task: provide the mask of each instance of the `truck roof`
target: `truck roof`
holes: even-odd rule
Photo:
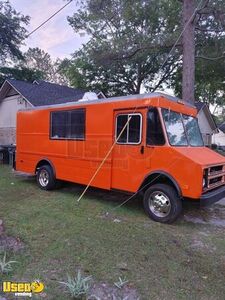
[[[70,107],[68,106],[80,105],[99,104],[117,102],[124,101],[141,100],[153,98],[162,97],[173,102],[177,103],[181,102],[186,105],[193,108],[197,108],[195,106],[188,102],[181,100],[181,99],[174,96],[169,95],[165,93],[159,92],[155,92],[153,93],[139,94],[124,96],[106,98],[102,99],[90,100],[85,100],[85,101],[81,99],[77,101],[73,102],[61,103],[62,104],[48,105],[35,107],[23,109],[20,111],[33,110],[39,110],[51,108]]]

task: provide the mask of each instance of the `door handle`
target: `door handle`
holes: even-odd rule
[[[144,146],[142,145],[140,149],[140,153],[143,154],[144,154]]]

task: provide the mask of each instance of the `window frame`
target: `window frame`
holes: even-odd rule
[[[123,145],[140,145],[142,142],[143,125],[143,115],[140,113],[120,113],[116,115],[115,130],[115,134],[114,138],[116,142],[116,144]],[[139,137],[139,141],[135,143],[136,142],[128,142],[129,134],[129,128],[130,122],[128,123],[127,132],[127,142],[122,142],[116,141],[118,137],[117,136],[117,121],[119,116],[120,116],[123,115],[128,116],[127,121],[129,117],[129,116],[133,116],[137,115],[140,116],[140,128]]]
[[[164,121],[161,114],[161,108],[154,106],[149,106],[147,110],[146,117],[146,147],[162,147],[166,145],[167,143],[167,133],[165,132],[164,125]],[[152,144],[152,145],[147,143],[148,124],[148,112],[152,109],[156,109],[158,113],[159,118],[162,130],[163,137],[164,139],[164,143],[160,145]]]
[[[86,139],[86,109],[84,108],[76,108],[78,109],[64,110],[58,110],[50,111],[50,121],[49,136],[50,140],[70,140],[81,141],[85,141]],[[70,127],[70,135],[71,133],[71,113],[69,112],[73,112],[76,111],[83,111],[84,113],[84,131],[83,138],[67,137],[53,137],[52,134],[52,117],[53,113],[57,113],[64,112],[69,113],[69,119],[68,124]]]

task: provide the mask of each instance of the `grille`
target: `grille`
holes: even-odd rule
[[[206,184],[206,190],[212,189],[224,184],[225,184],[225,165],[216,165],[218,166],[213,166],[208,169],[205,170]]]
[[[223,166],[214,166],[209,169],[209,174],[214,174],[220,172],[224,171],[223,170]]]

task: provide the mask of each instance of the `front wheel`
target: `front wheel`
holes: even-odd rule
[[[39,168],[37,172],[37,183],[40,188],[46,190],[51,190],[55,188],[57,182],[52,169],[51,166],[47,165],[44,165]]]
[[[181,213],[182,209],[182,203],[180,198],[178,194],[174,188],[168,185],[164,184],[155,184],[147,189],[144,195],[144,208],[149,217],[155,221],[163,223],[171,223],[175,221]]]

